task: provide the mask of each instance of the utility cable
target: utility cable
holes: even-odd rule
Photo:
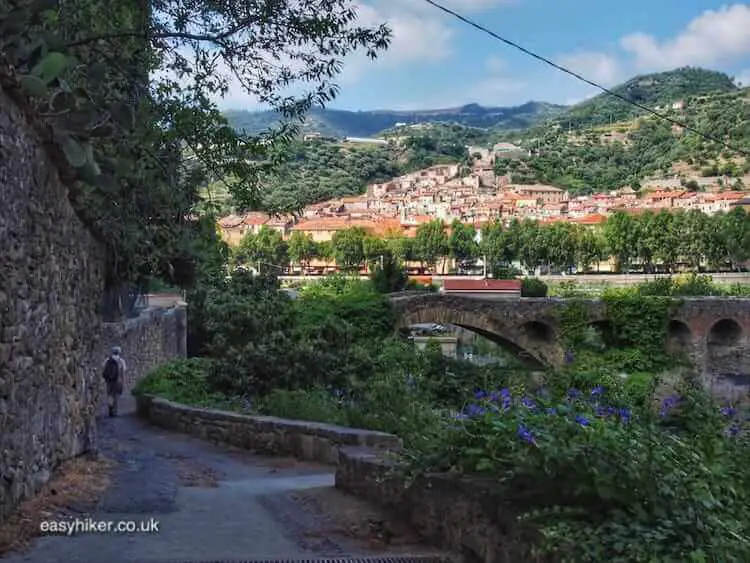
[[[718,138],[704,133],[687,124],[666,115],[658,111],[632,100],[582,76],[577,73],[546,58],[515,42],[503,37],[487,28],[432,0],[424,0],[429,4],[434,7],[472,27],[531,57],[598,89],[606,94],[629,104],[670,123],[693,133],[708,141],[720,144],[728,149],[749,158],[750,152],[737,148]]]

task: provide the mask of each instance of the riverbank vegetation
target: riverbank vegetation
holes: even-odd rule
[[[337,276],[301,289],[294,300],[280,290],[276,280],[239,272],[211,287],[201,307],[207,337],[201,356],[164,365],[139,383],[136,393],[150,393],[188,404],[374,429],[394,433],[404,438],[403,465],[412,475],[436,471],[493,478],[502,490],[510,524],[508,541],[521,560],[598,562],[606,558],[626,562],[738,561],[750,558],[750,485],[745,467],[750,458],[743,411],[736,406],[716,403],[701,390],[686,359],[666,352],[667,324],[677,300],[674,290],[647,285],[604,293],[608,324],[591,326],[585,322],[583,305],[574,299],[558,306],[557,314],[561,338],[567,350],[565,365],[557,369],[532,372],[516,363],[481,366],[444,357],[436,344],[421,352],[395,332],[395,322],[386,299],[369,283]]]

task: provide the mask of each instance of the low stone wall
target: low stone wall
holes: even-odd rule
[[[103,323],[97,353],[101,360],[100,368],[110,353],[112,346],[120,346],[127,366],[124,388],[124,394],[129,394],[139,380],[160,365],[174,359],[187,357],[187,312],[185,304],[178,304],[170,308],[152,307],[143,311],[139,317],[111,323]],[[100,394],[100,410],[106,402],[103,379],[99,376]]]
[[[336,465],[335,483],[337,488],[405,516],[427,542],[453,552],[471,556],[469,560],[485,563],[514,563],[520,559],[508,549],[511,526],[499,494],[492,483],[443,475],[434,475],[418,479],[408,486],[403,476],[393,470],[399,468],[393,453],[401,448],[401,441],[395,435],[326,424],[249,415],[185,406],[152,396],[137,396],[138,416],[158,426],[192,435],[200,438],[265,454],[294,456],[303,460]]]
[[[522,559],[512,551],[514,526],[495,484],[477,479],[464,479],[444,474],[436,474],[418,478],[409,484],[397,471],[397,463],[370,448],[347,447],[341,449],[335,477],[335,486],[345,492],[367,500],[406,518],[416,531],[429,543],[464,556],[464,560],[485,563],[515,563]]]
[[[266,454],[292,456],[302,460],[333,464],[338,462],[340,449],[344,446],[366,447],[381,451],[400,448],[402,442],[395,436],[383,433],[349,428],[320,423],[291,420],[262,416],[252,416],[216,410],[191,407],[150,396],[137,396],[136,401],[138,415],[161,427],[181,432],[212,441]]]

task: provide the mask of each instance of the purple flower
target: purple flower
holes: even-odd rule
[[[528,443],[537,444],[534,435],[523,425],[519,425],[517,433],[520,439]]]
[[[671,395],[663,400],[661,404],[660,412],[660,416],[664,417],[668,415],[670,411],[674,408],[680,403],[681,399],[678,395]]]
[[[584,427],[589,426],[590,422],[588,418],[582,415],[576,415],[575,420],[575,422]]]
[[[481,400],[487,397],[487,392],[483,390],[476,390],[474,394],[475,399],[480,400]]]
[[[741,427],[737,424],[733,424],[725,430],[725,434],[729,437],[735,437],[740,433],[741,429]]]
[[[581,396],[581,392],[578,389],[572,388],[568,390],[568,397],[572,399],[575,399]]]
[[[723,416],[727,417],[731,417],[735,415],[737,411],[735,408],[730,405],[723,407],[720,411]]]
[[[552,407],[548,408],[547,408],[545,412],[549,415],[556,415],[557,413],[557,409]]]
[[[595,387],[594,387],[590,394],[594,397],[595,397],[603,395],[605,390],[603,386],[599,385]]]
[[[575,360],[575,356],[572,350],[568,348],[565,352],[565,363],[568,364],[572,364]]]
[[[632,414],[629,408],[622,408],[617,411],[619,412],[618,413],[620,418],[623,423],[627,423],[631,418]]]
[[[526,397],[524,397],[521,402],[522,405],[527,408],[531,410],[535,409],[536,407],[536,403],[533,399]]]
[[[475,417],[484,415],[488,411],[483,407],[476,404],[469,404],[465,410],[465,414],[469,417]]]

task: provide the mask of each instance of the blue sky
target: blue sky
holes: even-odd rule
[[[612,86],[637,74],[693,65],[724,71],[750,86],[750,4],[721,4],[707,0],[631,0],[624,2],[597,0],[435,0],[486,27],[605,86]],[[422,0],[361,0],[359,6],[360,22],[367,25],[388,22],[394,33],[390,50],[374,63],[359,55],[347,60],[339,81],[341,93],[330,107],[355,110],[441,108],[476,102],[484,105],[507,106],[534,100],[567,104],[576,103],[598,91],[446,15]],[[237,90],[219,104],[224,108],[259,109],[255,103]]]

